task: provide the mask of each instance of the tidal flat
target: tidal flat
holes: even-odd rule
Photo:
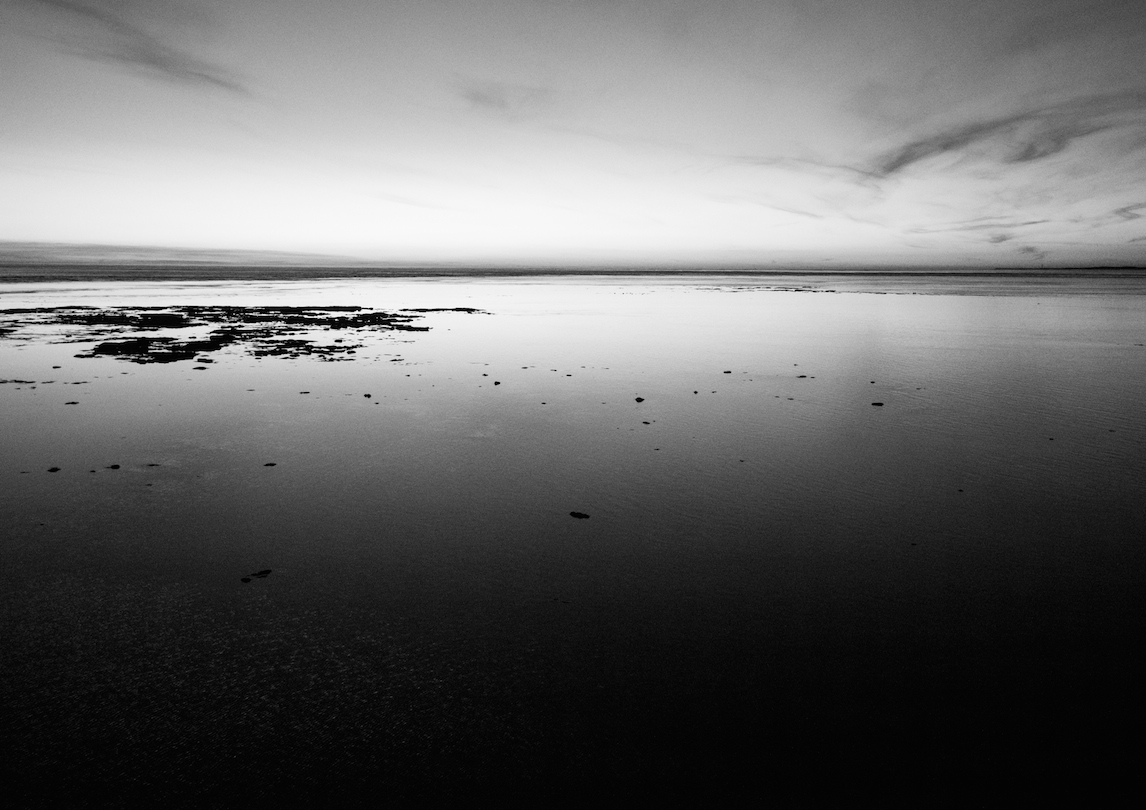
[[[1138,734],[1146,563],[1146,281],[993,285],[990,279],[620,276],[37,281],[0,284],[0,623],[6,793],[23,806],[164,804],[168,806],[460,802],[486,795],[511,804],[742,798],[800,805],[818,796],[963,801],[1065,777],[1111,786],[1137,767],[1119,737]]]

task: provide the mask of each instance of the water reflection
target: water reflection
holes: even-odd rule
[[[488,790],[515,797],[719,794],[722,789],[803,796],[820,768],[881,781],[904,767],[938,775],[1052,762],[1066,739],[1112,735],[1127,718],[1106,708],[1133,688],[1127,657],[1140,633],[1145,429],[1135,415],[1146,390],[1144,297],[815,294],[643,280],[454,280],[49,287],[5,293],[4,306],[365,306],[379,309],[477,307],[492,314],[423,313],[427,333],[365,333],[353,362],[253,356],[223,346],[203,371],[186,362],[139,366],[111,356],[77,358],[85,344],[0,340],[0,430],[8,510],[2,513],[4,628],[15,722],[9,729],[26,796],[63,794],[222,802],[260,773],[267,796],[343,796],[364,786],[406,799]]]

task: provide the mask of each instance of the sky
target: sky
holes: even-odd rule
[[[322,253],[383,262],[716,265],[829,268],[900,266],[1039,267],[1146,264],[1146,4],[1139,0],[393,0],[0,0],[0,241]]]

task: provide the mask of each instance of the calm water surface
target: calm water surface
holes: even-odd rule
[[[845,292],[782,291],[745,279],[302,280],[282,282],[8,284],[0,288],[0,307],[353,304],[370,307],[479,307],[484,314],[426,313],[427,332],[374,333],[349,363],[253,356],[226,348],[201,372],[192,361],[151,365],[73,356],[93,343],[62,343],[66,327],[19,330],[0,340],[0,578],[6,766],[23,804],[57,804],[61,798],[202,805],[374,796],[404,803],[490,793],[510,802],[744,795],[799,803],[820,792],[887,798],[920,778],[928,798],[979,795],[992,778],[1016,790],[1070,767],[1090,778],[1115,779],[1129,753],[1111,741],[1142,719],[1130,710],[1142,672],[1133,654],[1142,639],[1146,462],[1146,297],[1138,290],[1004,289],[930,282],[902,295],[902,284],[816,284]]]

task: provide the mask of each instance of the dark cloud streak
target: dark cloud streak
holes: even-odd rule
[[[926,228],[916,228],[911,230],[912,233],[940,233],[985,230],[996,230],[1006,228],[1016,228],[1044,224],[1050,221],[1046,219],[1015,222],[993,220],[986,222],[981,222],[977,220],[973,220]]]
[[[1146,109],[1146,92],[1128,92],[1119,94],[1086,96],[1048,107],[953,127],[945,131],[909,142],[878,157],[871,171],[876,177],[889,177],[925,159],[947,153],[959,152],[975,145],[997,139],[1005,141],[1006,151],[1001,162],[1012,164],[1034,161],[1059,153],[1079,138],[1109,129],[1142,124]]]
[[[1115,210],[1112,213],[1126,221],[1134,220],[1144,218],[1143,214],[1135,213],[1138,211],[1146,208],[1146,203],[1139,203],[1131,205],[1125,206]]]
[[[124,13],[112,10],[121,4],[102,2],[77,2],[73,0],[22,0],[23,5],[34,10],[55,9],[68,15],[86,29],[76,37],[55,33],[50,37],[56,44],[90,60],[116,64],[180,84],[208,86],[244,95],[250,94],[247,88],[232,74],[219,66],[198,58],[170,45],[127,19]]]
[[[458,95],[477,109],[510,119],[518,119],[534,115],[547,105],[550,97],[550,91],[543,87],[493,81],[464,80],[458,90]]]

